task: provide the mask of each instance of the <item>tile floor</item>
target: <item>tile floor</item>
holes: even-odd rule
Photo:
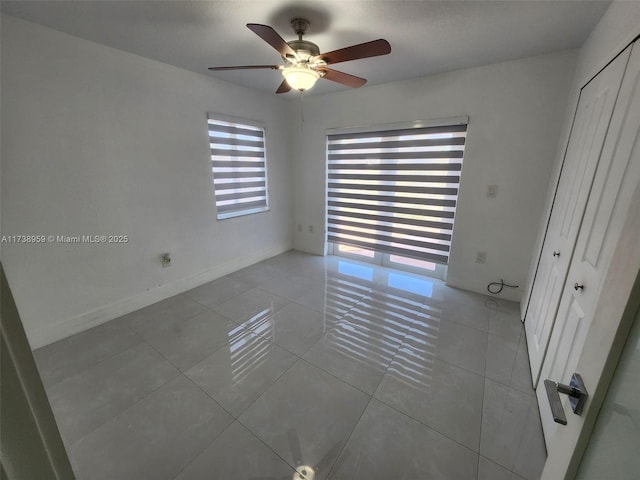
[[[517,304],[447,287],[442,282],[336,257],[318,257],[291,251],[43,348],[34,352],[55,414],[78,479],[133,480],[277,480],[294,478],[295,468],[307,471],[297,478],[345,480],[446,479],[461,480],[538,480],[546,455],[534,392],[531,388],[523,330]]]

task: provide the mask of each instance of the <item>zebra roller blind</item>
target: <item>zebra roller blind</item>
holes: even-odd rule
[[[265,140],[265,130],[262,126],[249,124],[244,121],[240,123],[219,118],[212,114],[208,114],[208,126],[217,215],[218,220],[222,219],[264,211],[268,209]]]
[[[328,240],[335,243],[361,247],[444,264],[448,262],[467,127],[466,119],[455,124],[365,132],[328,134],[327,138],[328,172]]]

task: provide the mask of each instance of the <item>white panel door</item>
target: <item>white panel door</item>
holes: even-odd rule
[[[640,211],[630,209],[634,194],[640,185],[640,48],[635,48],[625,74],[595,175],[578,235],[572,261],[563,287],[557,316],[542,369],[541,378],[569,384],[572,375],[576,370],[586,338],[591,332],[592,323],[599,322],[615,332],[618,324],[610,318],[594,318],[594,313],[603,289],[617,287],[604,282],[628,216],[640,217]],[[558,428],[564,428],[553,421],[544,383],[540,381],[536,389],[546,443],[550,445]],[[596,386],[600,379],[585,372],[577,372],[582,374],[588,391]],[[579,421],[568,405],[568,397],[563,396],[566,416],[573,421]],[[629,268],[638,269],[633,266],[630,258]],[[602,349],[610,348],[604,342]],[[618,256],[628,253],[617,251]],[[628,235],[638,232],[624,232]]]
[[[588,196],[591,189],[594,173],[598,164],[616,100],[629,55],[630,46],[583,88],[581,94],[553,206],[527,313],[525,319],[525,328],[534,389],[537,385],[541,368],[547,349],[548,343],[554,324],[562,291],[569,267]]]

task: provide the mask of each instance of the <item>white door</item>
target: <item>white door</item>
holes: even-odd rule
[[[534,389],[537,385],[541,367],[545,356],[564,285],[589,194],[611,118],[629,56],[630,46],[582,89],[553,207],[525,320],[525,329]]]
[[[640,48],[635,48],[625,74],[588,199],[583,220],[577,238],[574,254],[562,292],[557,316],[542,369],[541,378],[569,384],[572,374],[576,371],[581,374],[588,392],[592,395],[599,383],[604,361],[594,366],[585,355],[602,356],[611,350],[611,341],[620,324],[620,316],[603,313],[620,307],[611,300],[620,292],[630,292],[640,267]],[[553,439],[560,430],[568,428],[553,422],[545,385],[540,381],[536,390],[545,438],[550,456],[559,445]],[[584,417],[575,415],[568,405],[568,397],[562,395],[566,417],[573,428],[581,429]],[[589,351],[584,349],[587,338],[594,347]]]

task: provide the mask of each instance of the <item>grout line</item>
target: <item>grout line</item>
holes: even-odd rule
[[[522,477],[511,469],[488,457],[484,455],[479,454],[478,457],[479,455],[478,463],[480,462],[480,458],[482,458],[488,461],[497,465],[501,468],[505,470],[516,477],[517,477],[516,480],[526,480],[524,479],[526,478]]]
[[[268,448],[272,451],[288,465],[295,470],[296,466],[291,465],[291,463],[285,459],[274,450],[264,441],[247,425],[243,423],[240,419],[240,417],[255,405],[261,398],[265,396],[267,392],[288,372],[300,361],[303,359],[294,355],[298,358],[288,367],[266,388],[264,390],[248,407],[244,409],[242,413],[235,420],[241,425],[255,437],[259,440]]]
[[[446,438],[476,455],[479,455],[479,452],[474,450],[468,446],[461,443],[457,440],[444,433],[432,426],[414,417],[392,405],[374,396],[372,398],[386,406],[392,409],[396,412],[418,423],[424,427],[429,429]]]
[[[477,455],[476,469],[479,475],[480,456],[504,468],[501,464],[480,454],[480,449],[482,438],[482,428],[484,416],[484,406],[487,379],[520,393],[526,393],[515,387],[511,386],[516,365],[523,329],[520,332],[511,369],[509,384],[507,385],[487,377],[487,357],[491,323],[491,309],[489,309],[487,330],[452,319],[437,318],[439,326],[442,322],[451,322],[463,327],[472,328],[487,335],[485,357],[484,374],[479,373],[449,362],[439,357],[434,348],[433,359],[483,378],[480,412],[480,431],[477,452],[447,435],[430,425],[375,397],[383,380],[407,339],[412,330],[420,320],[418,312],[414,312],[409,315],[411,322],[394,349],[392,356],[380,376],[372,393],[367,392],[306,359],[305,355],[325,338],[327,332],[333,329],[350,313],[354,311],[367,298],[378,295],[390,295],[383,284],[373,281],[364,295],[360,296],[357,301],[349,305],[343,314],[336,318],[335,325],[321,335],[319,339],[307,348],[303,354],[297,354],[278,344],[268,337],[258,333],[244,325],[241,321],[246,315],[234,321],[216,310],[220,305],[233,300],[251,291],[260,292],[276,299],[282,299],[284,303],[274,314],[292,304],[299,305],[312,311],[326,316],[326,291],[325,295],[325,308],[321,311],[308,307],[288,298],[273,293],[263,288],[266,281],[241,292],[213,307],[200,302],[192,297],[186,292],[181,292],[190,300],[205,309],[185,319],[189,319],[209,310],[264,341],[276,346],[289,354],[293,357],[291,364],[278,374],[248,406],[236,416],[229,412],[213,397],[188,376],[185,372],[202,362],[229,344],[228,341],[196,363],[183,371],[175,365],[170,360],[143,337],[141,333],[133,327],[133,322],[128,322],[123,325],[141,341],[100,361],[97,365],[141,344],[145,343],[176,369],[177,374],[147,394],[119,413],[79,439],[74,444],[116,419],[146,399],[158,390],[182,376],[210,399],[232,418],[232,421],[201,450],[194,455],[179,472],[178,476],[205,450],[236,422],[264,445],[288,466],[296,468],[276,452],[259,437],[246,425],[238,419],[250,409],[271,390],[276,383],[286,374],[300,362],[317,369],[367,396],[368,399],[358,418],[337,455],[331,464],[326,477],[328,478],[332,475],[356,429],[360,424],[373,399],[398,413],[453,442]],[[484,312],[488,307],[469,307],[466,303],[453,301],[456,305]],[[288,267],[284,264],[280,270],[287,276],[289,271],[299,268],[309,268],[295,265]],[[419,308],[421,312],[429,307],[429,298],[424,298]],[[336,272],[327,270],[326,256],[323,265],[325,275],[336,275]],[[377,265],[365,264],[375,269],[390,270]],[[437,299],[442,314],[442,306],[446,303],[444,299]],[[414,297],[407,297],[407,301],[414,301]],[[278,271],[277,266],[267,265]],[[307,280],[315,280],[310,277],[303,277]],[[400,291],[397,296],[403,298]],[[409,343],[406,348],[413,348]],[[431,281],[436,280],[426,276]],[[506,469],[510,472],[516,474],[512,470]],[[382,314],[389,313],[383,310]]]
[[[249,428],[237,419],[235,421],[251,435],[261,443],[271,452],[281,460],[289,467],[292,468],[291,474],[294,474],[296,470],[289,462],[280,455],[264,441]]]
[[[481,435],[479,436],[478,445],[478,451],[475,451],[468,446],[461,443],[457,440],[444,433],[432,426],[420,420],[376,397],[375,394],[385,374],[381,378],[373,394],[369,393],[328,371],[323,368],[312,363],[301,357],[301,359],[299,359],[313,367],[317,368],[338,380],[361,392],[369,397],[368,406],[372,399],[374,399],[379,402],[408,418],[433,431],[470,451],[476,455],[479,455]],[[482,425],[483,410],[481,408],[480,428]],[[484,376],[483,379],[483,392],[482,397],[484,401]],[[479,376],[481,376],[475,372],[469,372]]]
[[[287,353],[297,358],[287,367],[267,386],[264,389],[255,399],[237,416],[233,415],[235,419],[239,421],[239,417],[249,410],[253,405],[257,403],[259,399],[263,397],[268,390],[295,365],[298,361],[302,359],[296,355],[280,346],[270,341],[263,339],[265,341],[281,349]],[[241,423],[246,429],[250,428]]]
[[[370,394],[367,402],[354,425],[341,448],[340,451],[334,460],[332,461],[331,466],[325,478],[329,480],[335,468],[335,467],[339,462],[348,444],[354,433],[361,421],[373,398]]]
[[[174,478],[174,480],[180,476],[197,458],[219,438],[231,427],[236,420],[234,418],[229,424],[208,443],[201,449],[197,450],[185,463],[185,464],[179,471]]]
[[[107,425],[114,422],[124,414],[148,398],[156,392],[170,383],[176,381],[181,375],[180,371],[176,368],[177,374],[155,388],[151,389],[147,394],[143,396],[127,407],[98,426],[75,441],[72,445],[76,445],[89,436],[93,434]],[[145,341],[145,343],[155,351],[155,349]],[[71,448],[69,452],[74,451]]]
[[[485,416],[485,407],[486,385],[487,381],[486,374],[486,358],[485,360],[485,375],[483,376],[482,389],[482,396],[480,409],[481,413],[480,420],[480,427],[478,443],[477,473],[478,479],[479,480],[480,470],[480,453],[482,449],[482,439],[483,427]],[[488,333],[487,335],[487,357],[488,355]]]
[[[118,350],[111,352],[105,357],[100,359],[94,363],[87,366],[81,364],[79,372],[77,369],[74,373],[69,374],[50,384],[44,380],[39,364],[41,362],[36,361],[36,366],[46,391],[47,390],[63,382],[72,378],[75,378],[85,373],[89,370],[136,346],[137,346],[146,341],[139,333],[134,330],[128,322],[122,322],[124,329],[129,331],[138,342],[126,346],[120,350]],[[115,321],[122,317],[117,318],[96,326],[82,332],[77,333],[71,336],[40,348],[33,351],[32,352],[35,361],[36,352],[59,342],[79,336],[83,334],[87,334],[92,331],[101,327],[108,328],[109,324]]]

